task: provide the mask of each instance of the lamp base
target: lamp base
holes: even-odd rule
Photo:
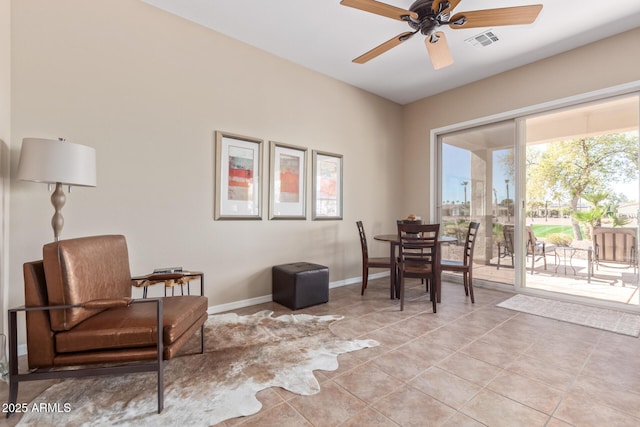
[[[55,241],[59,241],[59,237],[62,229],[64,225],[64,219],[61,213],[62,208],[66,202],[66,197],[64,193],[62,188],[62,184],[58,182],[56,185],[55,189],[51,196],[51,202],[55,210],[55,212],[52,218],[51,223],[54,233],[54,237]]]

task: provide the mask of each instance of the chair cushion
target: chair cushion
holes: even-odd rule
[[[432,274],[432,268],[431,264],[406,262],[403,267],[400,267],[405,275],[418,274],[420,275],[423,274],[425,275]]]
[[[124,236],[113,235],[109,236],[96,236],[65,240],[44,245],[43,258],[49,305],[73,305],[97,299],[108,299],[126,297],[131,297],[131,279],[126,241]],[[56,331],[68,330],[92,316],[102,311],[100,310],[89,310],[81,308],[62,310],[51,310],[50,315],[52,329]]]
[[[57,333],[55,338],[57,353],[126,348],[155,346],[156,342],[157,323],[156,318],[156,303],[149,302],[133,304],[129,307],[110,309],[94,315],[81,323],[71,330]],[[179,339],[186,331],[206,313],[208,306],[207,298],[200,296],[161,297],[163,304],[163,343],[165,347]]]

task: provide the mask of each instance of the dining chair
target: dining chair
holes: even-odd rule
[[[463,281],[465,294],[470,297],[472,303],[474,303],[474,297],[472,281],[473,257],[476,239],[480,223],[476,222],[470,222],[469,224],[465,242],[462,260],[442,260],[440,266],[442,271],[446,271],[461,272],[463,276]]]
[[[405,278],[416,278],[425,279],[432,286],[428,286],[433,307],[433,312],[436,313],[437,291],[439,284],[437,279],[438,267],[437,261],[438,239],[440,224],[412,224],[399,221],[397,225],[398,233],[399,251],[397,265],[397,270],[399,286],[400,302],[400,310],[404,310]]]
[[[397,220],[397,223],[410,224],[423,224],[423,223],[422,219],[413,219],[405,218],[407,219],[403,219]],[[426,291],[428,291],[429,290],[428,285],[429,287],[428,281],[426,284]],[[421,283],[424,284],[425,284],[425,280],[423,279],[421,279]]]
[[[365,289],[367,288],[369,271],[370,268],[387,269],[391,270],[392,268],[390,257],[369,257],[368,252],[367,241],[365,232],[362,221],[357,221],[356,224],[359,232],[362,255],[362,284],[361,295],[364,295]],[[394,274],[393,270],[390,274]]]

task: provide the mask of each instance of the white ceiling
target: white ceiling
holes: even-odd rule
[[[640,0],[462,0],[453,12],[534,4],[543,4],[543,8],[534,24],[491,28],[500,40],[482,49],[464,41],[490,28],[476,28],[456,30],[443,26],[455,62],[451,66],[435,71],[432,67],[420,34],[365,64],[353,64],[351,60],[399,34],[411,30],[406,23],[341,5],[338,0],[142,0],[145,2],[298,64],[401,104],[407,103],[512,69],[640,26]],[[387,4],[408,9],[414,0],[385,0]],[[640,55],[639,47],[629,55]]]

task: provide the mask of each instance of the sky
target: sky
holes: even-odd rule
[[[464,203],[464,186],[460,184],[466,181],[470,183],[467,187],[467,200],[470,200],[471,190],[470,168],[471,154],[468,150],[460,148],[447,144],[442,144],[443,154],[442,158],[443,182],[443,188],[442,199],[443,203],[449,202]],[[506,169],[499,159],[505,156],[510,151],[506,149],[504,150],[498,150],[493,153],[493,164],[494,170],[492,188],[496,190],[497,195],[492,192],[491,196],[492,200],[497,196],[498,202],[502,202],[507,196],[507,191],[505,179],[509,179],[509,198],[514,199],[514,187],[513,178],[508,176]],[[615,184],[615,191],[627,195],[628,200],[638,200],[638,181],[632,181],[627,183],[619,183]]]
[[[443,180],[443,189],[442,198],[443,202],[449,201],[464,202],[464,186],[460,184],[466,181],[470,183],[467,187],[467,200],[470,200],[471,188],[470,166],[471,158],[470,151],[447,144],[442,144],[443,150],[442,160]],[[506,154],[510,150],[499,150],[494,152],[494,170],[492,188],[496,190],[498,203],[507,198],[507,192],[505,179],[510,179],[509,188],[509,198],[513,198],[514,186],[504,167],[498,159]],[[493,190],[490,197],[494,198]]]

